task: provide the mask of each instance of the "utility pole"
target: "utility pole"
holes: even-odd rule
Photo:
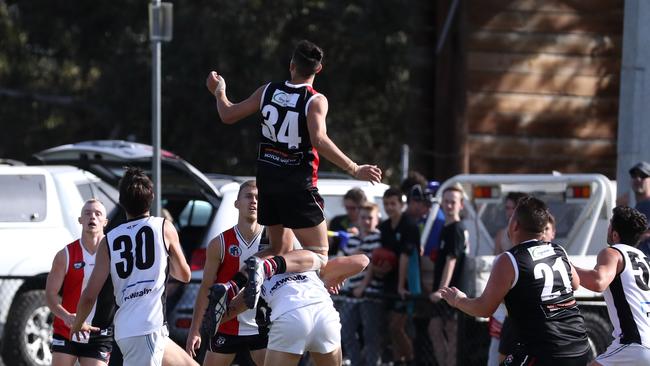
[[[151,214],[155,216],[161,216],[161,106],[161,42],[166,41],[171,41],[172,37],[172,30],[173,8],[171,3],[163,3],[159,0],[153,0],[149,6],[149,12],[150,38],[152,53],[152,143],[153,150],[152,165],[152,179],[154,186],[154,199],[151,210]]]
[[[626,0],[624,4],[624,20],[620,94],[618,119],[617,158],[617,196],[619,196],[630,189],[630,179],[628,171],[634,164],[642,160],[650,161],[650,125],[648,121],[650,114],[650,104],[647,100],[650,96],[650,44],[647,40],[647,35],[650,31],[650,3],[646,0]]]

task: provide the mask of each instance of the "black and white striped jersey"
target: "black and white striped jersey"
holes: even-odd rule
[[[608,288],[603,293],[607,305],[609,316],[614,328],[613,337],[623,344],[638,343],[650,348],[650,259],[641,251],[631,246],[623,244],[616,244],[611,247],[620,252],[624,260],[623,270],[615,276]]]

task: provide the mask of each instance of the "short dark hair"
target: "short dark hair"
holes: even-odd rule
[[[520,199],[517,203],[512,219],[517,221],[523,230],[533,234],[543,233],[546,226],[550,219],[550,213],[546,204],[541,200],[531,196],[527,196]]]
[[[296,67],[296,72],[303,77],[310,77],[316,73],[323,60],[324,54],[323,50],[318,46],[311,42],[306,40],[302,40],[297,44],[292,57],[292,61]]]
[[[397,197],[400,202],[402,202],[402,199],[403,195],[400,189],[395,187],[390,187],[385,191],[383,195],[383,199],[386,199],[390,197]]]
[[[128,167],[124,175],[120,180],[119,185],[119,203],[129,215],[133,216],[142,215],[150,210],[154,195],[153,188],[153,184],[150,178],[146,175],[142,169],[134,167]]]
[[[417,171],[409,171],[407,176],[400,185],[401,190],[404,194],[408,195],[413,186],[419,185],[423,188],[427,187],[428,183],[427,179],[424,175]]]
[[[528,194],[523,192],[513,191],[507,193],[504,199],[504,202],[509,200],[515,203],[515,206],[521,198],[528,196]]]
[[[367,200],[367,198],[364,192],[361,188],[355,187],[346,192],[342,199],[346,200],[347,199],[352,201],[356,204],[360,206],[364,204]]]
[[[623,206],[618,206],[613,209],[613,216],[611,220],[611,224],[612,230],[615,230],[619,235],[623,244],[627,244],[632,246],[636,246],[640,237],[648,228],[648,221],[645,215],[634,208]]]

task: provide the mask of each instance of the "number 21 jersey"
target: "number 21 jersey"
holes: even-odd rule
[[[114,290],[115,301],[118,308],[115,315],[114,322],[115,339],[144,335],[155,331],[165,324],[165,287],[168,271],[168,250],[164,242],[163,226],[164,218],[149,216],[130,220],[110,231],[106,236],[108,245],[110,260],[110,272]]]
[[[323,96],[314,90],[310,84],[292,84],[287,81],[282,83],[270,83],[265,87],[261,100],[261,132],[257,161],[257,179],[260,192],[286,192],[307,190],[316,187],[319,158],[317,151],[312,146],[307,124],[307,113],[310,105],[315,98]]]
[[[580,356],[589,350],[584,322],[574,297],[571,282],[571,268],[564,249],[557,244],[533,240],[518,244],[504,253],[512,262],[515,272],[514,283],[505,297],[505,303],[520,340],[530,355],[534,356],[569,357]]]

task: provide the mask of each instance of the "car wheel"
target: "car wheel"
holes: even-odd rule
[[[611,323],[600,315],[594,312],[584,311],[583,314],[587,331],[588,339],[591,349],[593,357],[604,352],[607,348],[613,339],[611,335],[612,329]]]
[[[34,290],[19,294],[12,305],[5,328],[3,343],[3,357],[5,361],[12,360],[11,364],[18,365],[33,366],[50,365],[52,361],[52,355],[50,351],[54,316],[46,304],[45,290]]]

